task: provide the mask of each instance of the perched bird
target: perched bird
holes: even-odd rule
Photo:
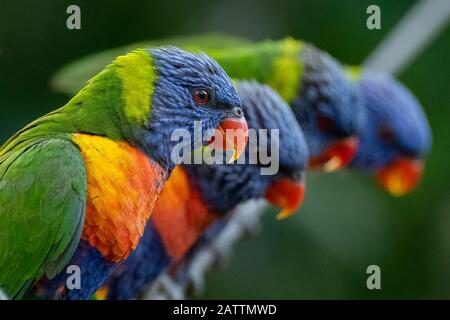
[[[228,76],[218,64],[205,55],[197,55],[172,47],[164,48],[140,49],[119,57],[95,77],[63,107],[36,120],[15,134],[0,149],[0,286],[10,298],[22,298],[34,283],[40,280],[35,293],[44,298],[84,299],[90,297],[103,283],[118,263],[125,260],[137,247],[158,195],[174,166],[170,152],[178,142],[170,139],[175,129],[183,129],[190,133],[194,142],[200,138],[193,133],[194,121],[200,121],[204,129],[246,128],[239,97]],[[66,286],[69,276],[78,269],[81,286],[73,288]]]
[[[392,195],[401,196],[413,190],[420,180],[424,166],[424,161],[431,149],[431,137],[429,124],[420,104],[410,91],[390,75],[364,70],[360,67],[345,66],[345,70],[356,86],[360,109],[358,122],[361,129],[358,134],[359,141],[356,156],[350,164],[349,169],[358,170],[375,176],[377,182]],[[181,289],[189,286],[190,278],[189,269],[201,251],[209,250],[220,257],[221,253],[211,247],[233,216],[227,220],[223,220],[208,228],[193,250],[168,274]],[[308,134],[315,136],[313,122],[308,122],[311,130],[307,131],[308,121],[304,120],[303,126],[306,138],[310,145],[310,149],[314,149],[313,143],[321,139],[311,139]],[[238,49],[249,44],[241,39],[237,42],[233,42],[233,38],[229,38],[224,47]],[[345,158],[351,160],[351,152],[348,152]],[[322,126],[327,126],[327,121],[320,120]],[[346,154],[342,147],[341,154]]]
[[[357,145],[357,137],[361,124],[361,112],[360,99],[355,85],[343,66],[330,56],[307,43],[289,38],[276,41],[266,41],[254,43],[236,37],[225,35],[205,35],[176,39],[163,39],[144,43],[151,46],[163,43],[173,43],[189,51],[197,52],[203,51],[218,61],[231,77],[238,79],[252,79],[270,86],[291,106],[305,134],[310,152],[310,167],[333,171],[344,167],[353,158]],[[113,49],[92,55],[74,62],[57,73],[52,82],[54,87],[65,92],[71,92],[80,86],[88,76],[102,67],[114,55],[135,46],[131,45],[125,47]]]
[[[290,38],[278,41],[267,41],[255,44],[233,38],[221,37],[222,41],[211,41],[212,36],[199,37],[160,41],[176,44],[192,52],[204,51],[215,58],[231,76],[240,79],[253,79],[267,84],[278,92],[285,101],[289,103],[299,124],[303,129],[310,154],[310,165],[314,168],[322,168],[327,171],[333,171],[344,167],[352,158],[356,150],[358,133],[360,126],[360,103],[356,88],[351,78],[340,64],[327,54],[320,51],[312,46]],[[110,59],[110,55],[119,53],[131,47],[114,49],[99,53],[76,62],[58,72],[53,81],[54,87],[65,92],[70,92],[86,79],[90,73],[94,72]],[[132,297],[126,293],[138,291],[122,288],[100,294],[111,298],[123,298]],[[214,232],[209,232],[202,241],[204,245],[227,224],[226,219],[215,225]],[[131,280],[115,281],[114,287],[121,283],[135,283]],[[159,40],[145,44],[150,46],[159,45]],[[74,72],[78,72],[77,77],[73,77]],[[289,192],[289,188],[284,188],[284,192]],[[124,292],[123,296],[116,293]],[[156,274],[161,273],[158,268]]]
[[[143,288],[171,265],[178,263],[188,253],[207,227],[226,218],[228,213],[239,204],[248,200],[265,197],[270,203],[282,208],[279,218],[288,216],[298,209],[304,198],[304,175],[308,160],[308,149],[302,132],[297,123],[294,115],[286,103],[268,87],[252,82],[243,81],[236,83],[250,130],[268,129],[268,145],[272,139],[276,139],[271,129],[279,130],[279,171],[273,175],[262,175],[260,170],[268,164],[259,160],[255,164],[245,163],[229,165],[183,165],[176,167],[172,175],[164,187],[138,247],[124,263],[120,265],[105,287],[97,292],[96,298],[123,299],[135,298]],[[265,144],[259,144],[256,150],[249,141],[244,155],[249,159],[251,154],[258,155]],[[263,133],[258,133],[259,140]]]
[[[347,165],[354,155],[357,145],[357,136],[360,126],[360,103],[356,88],[340,63],[327,54],[310,45],[294,39],[289,38],[277,41],[266,41],[236,48],[217,49],[205,50],[210,54],[221,64],[231,77],[242,79],[255,79],[272,87],[290,104],[295,115],[303,130],[310,152],[310,167],[322,169],[326,171],[334,171]]]
[[[431,149],[431,139],[430,126],[419,102],[408,89],[388,74],[366,70],[362,71],[360,67],[348,67],[349,74],[356,79],[358,91],[362,99],[362,129],[359,134],[359,143],[356,155],[349,165],[349,169],[363,172],[374,176],[381,186],[394,196],[401,196],[413,190],[420,180],[424,166],[424,162]],[[205,270],[199,270],[194,261],[205,251],[213,252],[219,256],[223,255],[213,247],[216,240],[229,222],[235,216],[231,216],[229,219],[220,221],[205,231],[202,238],[188,255],[167,274],[179,289],[185,289],[200,279],[191,279],[191,268],[196,267],[196,274],[202,275],[209,266],[205,266]],[[226,248],[226,244],[221,244]]]
[[[431,134],[429,124],[420,104],[410,91],[391,76],[387,74],[371,71],[365,71],[360,75],[359,88],[363,102],[363,130],[359,133],[360,142],[357,154],[350,164],[350,168],[355,168],[374,175],[379,183],[392,195],[399,196],[406,194],[416,187],[421,177],[424,165],[424,160],[431,150]]]

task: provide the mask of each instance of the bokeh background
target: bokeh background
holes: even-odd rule
[[[398,77],[420,98],[431,124],[434,138],[433,148],[422,183],[414,193],[402,198],[392,198],[379,189],[369,177],[353,172],[345,171],[329,175],[314,173],[308,176],[307,200],[299,215],[278,223],[271,212],[264,216],[261,233],[238,244],[233,257],[225,267],[208,274],[205,293],[197,298],[364,298],[450,298],[450,40],[449,27]],[[142,40],[215,31],[227,32],[257,40],[290,36],[310,41],[346,63],[360,64],[415,2],[408,0],[389,1],[371,0],[338,1],[334,0],[220,1],[183,0],[161,1],[31,1],[15,0],[2,3],[0,9],[0,143],[31,120],[64,104],[69,97],[53,92],[48,85],[50,77],[57,68],[78,57],[104,49]],[[66,29],[66,8],[70,3],[81,6],[82,30],[70,31]],[[366,267],[372,264],[380,265],[382,290],[369,291],[366,287]],[[372,3],[381,7],[382,30],[366,29],[366,9]]]

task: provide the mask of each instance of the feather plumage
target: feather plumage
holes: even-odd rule
[[[116,59],[95,77],[63,107],[33,122],[17,133],[0,148],[0,273],[0,284],[12,298],[21,298],[35,282],[41,279],[35,293],[47,298],[86,299],[101,285],[117,263],[125,259],[136,247],[162,185],[173,167],[170,151],[175,144],[170,137],[176,128],[186,129],[193,136],[193,121],[202,121],[205,129],[215,129],[224,118],[236,117],[235,113],[240,104],[239,97],[226,73],[206,55],[196,55],[171,47],[137,50]],[[62,269],[69,263],[78,265],[81,269],[83,285],[81,289],[69,290],[66,286],[67,275]],[[206,87],[216,99],[206,106],[196,105],[191,92],[198,87]]]

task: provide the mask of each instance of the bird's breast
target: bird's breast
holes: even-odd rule
[[[86,202],[86,215],[83,229],[82,238],[95,248],[108,260],[114,262],[123,261],[137,246],[144,231],[145,226],[153,210],[155,203],[164,183],[167,172],[142,152],[123,141],[116,141],[103,137],[85,134],[73,134],[73,141],[79,148],[85,163],[88,182],[88,188]]]
[[[192,246],[203,233],[208,226],[219,216],[207,206],[201,194],[196,188],[183,168],[179,165],[173,171],[162,191],[154,209],[151,219],[155,229],[159,234],[166,250],[168,255],[176,261],[183,257]]]

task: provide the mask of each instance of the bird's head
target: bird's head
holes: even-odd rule
[[[180,143],[180,140],[172,141],[174,130],[181,129],[190,134],[189,144],[193,147],[208,144],[202,134],[209,129],[220,128],[224,130],[231,129],[240,129],[246,133],[247,125],[241,107],[240,99],[230,79],[223,69],[213,60],[204,54],[194,54],[172,47],[147,49],[150,55],[155,73],[155,79],[148,121],[145,125],[143,139],[146,147],[152,150],[156,150],[153,155],[159,163],[166,167],[172,168],[174,164],[170,157],[174,146]],[[235,149],[238,154],[242,153],[245,147],[245,142],[239,145],[232,143],[229,147]],[[196,131],[196,124],[201,123],[201,132]]]
[[[356,155],[351,164],[352,166],[374,174],[378,182],[392,195],[399,196],[406,194],[416,187],[421,177],[424,165],[424,160],[431,150],[431,132],[428,122],[420,104],[410,91],[392,77],[386,74],[367,71],[362,74],[359,86],[364,105],[364,129],[360,134],[360,144]]]
[[[289,216],[299,208],[303,201],[305,189],[305,171],[307,167],[309,155],[306,141],[293,113],[287,104],[271,88],[254,82],[242,81],[236,83],[249,127],[249,141],[245,153],[245,163],[238,163],[225,165],[201,166],[190,166],[189,171],[195,175],[194,179],[208,202],[219,212],[226,212],[244,201],[265,197],[269,202],[283,210],[277,217],[282,218]],[[277,161],[275,170],[269,174],[263,174],[261,169],[270,167],[274,165],[273,161]],[[263,157],[269,154],[272,160],[269,164]],[[278,153],[278,157],[273,157],[274,153]],[[258,131],[264,128],[268,131]],[[278,130],[278,134],[271,130]],[[265,149],[269,145],[269,150]]]
[[[361,125],[361,113],[360,98],[356,89],[350,78],[345,72],[342,65],[327,54],[310,45],[305,45],[299,56],[303,62],[303,73],[297,95],[291,103],[294,112],[304,132],[310,152],[310,167],[331,171],[345,167],[351,160],[355,154],[358,142],[357,136]]]

